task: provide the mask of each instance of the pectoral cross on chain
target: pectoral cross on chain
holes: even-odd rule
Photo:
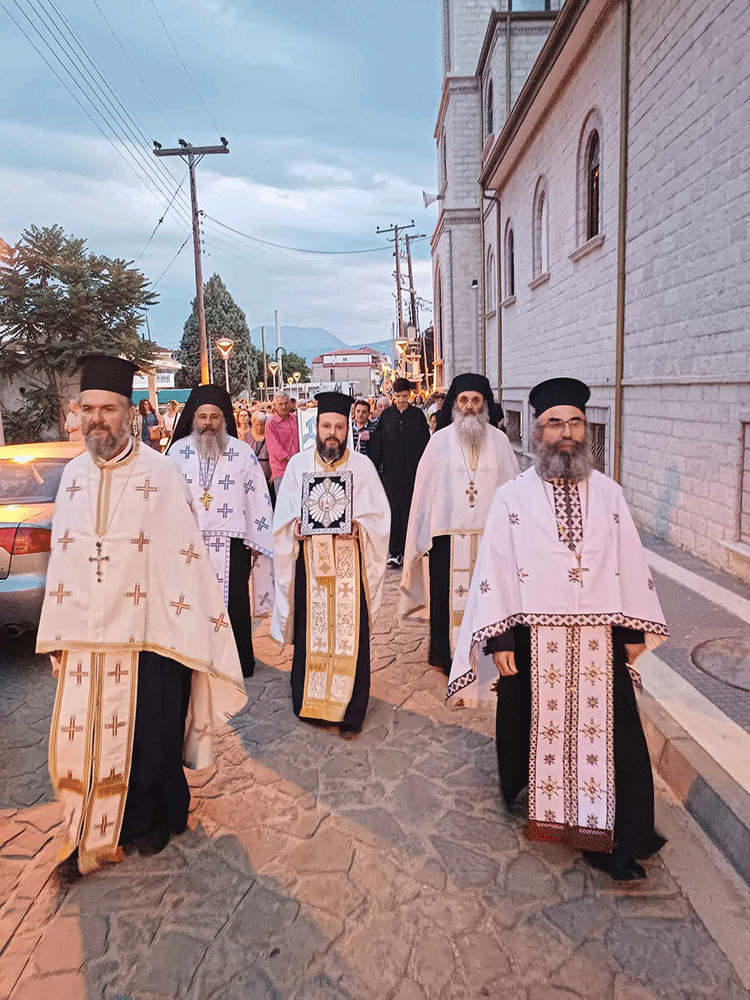
[[[589,568],[582,566],[582,553],[576,553],[576,556],[578,565],[576,570],[574,570],[576,576],[576,580],[582,588],[584,585],[584,579],[583,575],[585,572],[589,572]]]
[[[97,540],[96,544],[97,556],[89,557],[88,562],[97,562],[97,581],[102,582],[103,577],[101,564],[105,561],[109,561],[109,557],[102,556],[102,542]]]
[[[470,507],[473,508],[475,505],[475,500],[477,493],[473,480],[470,480],[469,484],[469,488],[465,491],[468,498]]]

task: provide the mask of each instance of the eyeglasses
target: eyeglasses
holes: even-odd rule
[[[568,420],[563,420],[556,418],[550,418],[541,426],[553,430],[563,430],[566,426],[572,431],[583,429],[586,425],[586,419],[579,417],[575,417]]]

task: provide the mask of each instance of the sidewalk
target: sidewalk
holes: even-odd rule
[[[730,637],[750,640],[750,592],[739,581],[662,542],[646,537],[649,562],[671,633],[670,641],[639,660],[646,694],[641,701],[641,710],[655,768],[686,808],[730,860],[742,877],[750,884],[750,692],[731,685],[697,667],[692,658],[697,646],[710,640]]]

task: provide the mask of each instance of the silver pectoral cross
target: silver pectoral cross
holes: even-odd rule
[[[584,579],[583,575],[585,572],[589,572],[589,568],[582,566],[582,554],[577,552],[576,556],[578,565],[575,571],[576,576],[576,580],[582,588],[584,585]]]
[[[102,562],[109,561],[109,557],[102,556],[102,542],[97,540],[96,545],[97,555],[89,558],[89,562],[97,562],[97,582],[102,582],[103,577],[102,572]]]

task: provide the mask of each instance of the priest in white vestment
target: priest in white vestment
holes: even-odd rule
[[[486,523],[447,691],[449,701],[460,706],[497,699],[496,737],[501,788],[508,805],[529,785],[528,839],[564,844],[585,851],[590,863],[627,882],[646,876],[639,862],[664,844],[654,831],[654,794],[650,761],[635,698],[635,660],[640,653],[665,641],[668,631],[637,531],[619,485],[593,468],[585,412],[590,390],[576,379],[562,378],[543,382],[529,395],[535,414],[535,465],[497,491]]]
[[[237,438],[237,428],[229,394],[220,386],[204,385],[193,389],[175,428],[168,451],[169,458],[180,468],[191,495],[200,530],[227,606],[244,676],[253,676],[255,665],[252,638],[250,583],[253,591],[253,612],[257,617],[270,614],[273,598],[272,553],[272,506],[264,474],[252,447]]]
[[[519,473],[518,461],[506,435],[490,422],[494,401],[490,384],[485,376],[469,373],[454,378],[438,418],[438,429],[429,442],[418,467],[407,532],[399,611],[402,617],[430,617],[429,663],[449,674],[480,542],[491,502],[497,488]]]
[[[315,448],[296,453],[290,460],[278,493],[274,519],[275,601],[270,635],[279,643],[294,643],[291,679],[293,710],[300,718],[338,723],[342,736],[353,737],[361,730],[367,710],[370,681],[370,634],[380,606],[390,530],[390,506],[371,459],[347,449],[349,417],[353,399],[340,393],[319,393]],[[347,533],[328,533],[339,521],[351,525]],[[311,528],[312,534],[303,534],[302,521],[320,526]]]
[[[86,359],[81,378],[80,408],[86,451],[65,466],[56,500],[46,594],[38,632],[37,651],[50,653],[59,678],[50,732],[49,765],[51,780],[63,807],[66,841],[61,858],[77,853],[78,868],[85,873],[123,858],[123,844],[136,842],[142,850],[158,851],[187,824],[190,796],[183,766],[204,768],[213,762],[212,734],[245,705],[246,697],[238,658],[224,604],[179,471],[168,459],[132,438],[132,383],[135,366],[124,359],[98,356]]]

